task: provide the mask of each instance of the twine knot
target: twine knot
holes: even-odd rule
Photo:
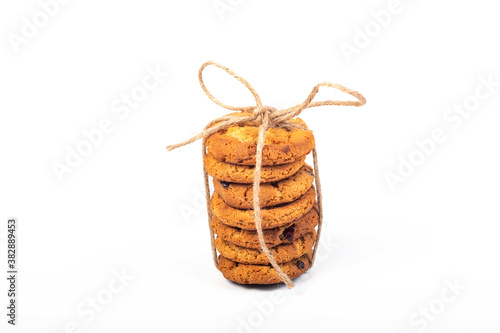
[[[277,112],[277,109],[273,107],[269,106],[256,106],[252,112],[256,119],[259,125],[264,123],[264,118],[267,118],[269,122],[270,121],[272,120],[271,115],[276,112]]]
[[[290,131],[296,129],[308,129],[300,125],[288,122],[307,108],[329,105],[354,106],[363,106],[367,100],[358,92],[347,88],[339,84],[324,82],[315,86],[303,102],[290,108],[279,110],[270,106],[263,106],[260,98],[256,91],[246,80],[229,69],[215,62],[209,61],[202,65],[198,72],[198,76],[201,87],[209,99],[218,105],[229,110],[252,113],[247,116],[239,116],[229,115],[220,117],[211,121],[201,133],[183,142],[166,147],[169,151],[202,139],[202,158],[206,156],[206,149],[205,140],[211,135],[221,130],[234,126],[253,123],[259,126],[256,153],[256,161],[253,186],[253,205],[255,225],[262,251],[267,257],[271,265],[276,271],[281,280],[290,288],[295,287],[291,280],[278,265],[272,253],[267,246],[264,239],[262,227],[260,202],[259,197],[263,150],[265,134],[270,127],[280,127]],[[209,92],[204,83],[202,75],[204,69],[210,65],[216,66],[232,76],[243,84],[252,94],[256,102],[255,106],[236,107],[222,103]],[[319,242],[322,223],[322,207],[321,186],[319,177],[316,148],[315,146],[312,151],[314,166],[314,172],[319,218],[316,241],[311,260],[310,266],[313,265]],[[349,94],[357,99],[356,101],[340,101],[330,100],[314,102],[314,98],[322,86],[334,88]],[[210,191],[208,174],[204,168],[205,190],[212,250],[214,262],[218,269],[218,260],[214,233],[211,224],[213,214],[210,208]]]

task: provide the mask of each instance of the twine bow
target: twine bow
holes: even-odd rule
[[[339,84],[324,82],[315,86],[303,102],[290,108],[279,110],[269,106],[263,106],[260,97],[252,86],[246,80],[229,69],[215,62],[209,61],[203,64],[199,70],[198,76],[201,87],[210,100],[224,108],[235,111],[245,112],[247,115],[240,117],[229,115],[220,117],[213,120],[206,126],[202,132],[183,142],[166,147],[169,151],[202,139],[202,158],[206,157],[206,139],[211,135],[221,130],[238,125],[247,124],[259,127],[256,154],[256,161],[253,185],[253,207],[255,224],[261,249],[265,254],[283,282],[291,289],[294,285],[291,280],[278,265],[273,255],[265,243],[262,227],[260,202],[259,197],[262,162],[262,155],[266,131],[270,128],[283,128],[290,131],[296,129],[308,129],[301,125],[288,122],[307,108],[329,105],[350,106],[363,106],[367,100],[358,92],[347,88]],[[241,82],[252,94],[256,102],[255,106],[236,107],[222,103],[209,92],[204,83],[202,74],[204,69],[211,65],[218,67]],[[314,172],[319,218],[317,236],[310,266],[313,265],[318,247],[323,219],[322,212],[322,202],[321,187],[318,168],[316,146],[312,151],[314,166]],[[332,87],[356,97],[357,101],[340,101],[330,100],[314,102],[314,98],[319,91],[320,87]],[[210,207],[210,191],[208,174],[204,168],[205,195],[206,195],[208,218],[213,258],[215,264],[218,269],[218,260],[214,232],[211,226],[213,214]]]

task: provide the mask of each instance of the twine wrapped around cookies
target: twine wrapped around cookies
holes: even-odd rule
[[[358,92],[347,88],[339,84],[324,82],[315,86],[307,97],[304,102],[286,109],[278,110],[272,107],[263,105],[259,96],[252,86],[244,79],[229,69],[215,62],[209,61],[203,64],[199,70],[198,76],[201,87],[210,100],[224,108],[235,111],[246,112],[248,116],[238,117],[229,115],[220,117],[213,120],[207,125],[201,133],[183,142],[167,146],[168,151],[187,145],[202,138],[202,155],[204,160],[206,153],[206,139],[214,133],[232,126],[245,124],[259,127],[256,154],[256,161],[253,185],[253,203],[254,219],[261,250],[265,254],[283,282],[291,289],[294,285],[290,278],[282,271],[265,242],[262,228],[261,211],[259,197],[263,149],[266,132],[269,128],[283,128],[290,131],[297,129],[310,130],[303,126],[288,122],[307,108],[330,105],[349,106],[363,106],[367,100]],[[256,102],[256,106],[236,107],[225,104],[216,99],[208,90],[204,83],[202,74],[204,69],[211,65],[218,67],[241,82],[252,94]],[[316,146],[312,151],[319,218],[317,235],[310,266],[314,264],[320,238],[323,216],[321,187],[318,168],[317,153]],[[320,87],[331,87],[351,95],[358,101],[338,101],[330,100],[313,102],[314,98],[319,91]],[[211,225],[213,214],[210,207],[210,196],[209,179],[207,171],[203,168],[206,199],[212,250],[214,263],[218,268],[218,260],[214,232]]]

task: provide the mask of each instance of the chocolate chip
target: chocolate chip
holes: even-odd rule
[[[230,185],[230,183],[228,182],[223,181],[219,181],[220,183],[223,187],[224,188],[228,189]]]
[[[291,225],[291,226],[285,229],[282,234],[284,238],[285,239],[290,242],[292,242],[294,238],[295,225]]]
[[[303,261],[298,260],[296,263],[296,266],[300,269],[304,269],[305,265]]]
[[[305,169],[305,172],[312,176],[313,176],[313,174],[309,169]]]

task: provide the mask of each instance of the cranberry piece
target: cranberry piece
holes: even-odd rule
[[[292,242],[294,238],[295,226],[296,225],[291,225],[291,226],[285,229],[282,234],[284,238],[285,239],[290,242]]]

